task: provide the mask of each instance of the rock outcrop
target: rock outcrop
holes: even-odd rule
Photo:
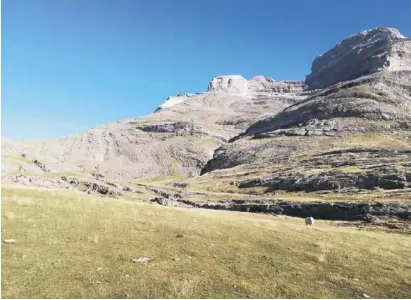
[[[304,81],[279,81],[269,77],[261,76],[256,76],[248,80],[243,77],[239,75],[229,75],[227,76],[217,76],[212,79],[209,84],[208,91],[223,91],[228,93],[237,94],[249,94],[261,92],[272,93],[302,93],[306,88]]]
[[[312,89],[320,89],[328,87],[339,82],[351,80],[380,71],[392,71],[411,70],[411,40],[407,39],[395,29],[389,28],[378,28],[367,30],[351,36],[339,43],[333,48],[315,59],[312,65],[312,72],[306,78],[307,85]]]
[[[208,87],[208,91],[223,91],[228,93],[239,94],[246,94],[248,90],[248,85],[247,80],[243,77],[239,75],[229,75],[227,76],[217,76],[213,78],[210,82]]]
[[[390,72],[381,72],[338,84],[318,92],[304,100],[288,107],[278,114],[257,122],[249,127],[246,132],[247,135],[254,135],[254,134],[299,126],[299,124],[308,122],[312,119],[324,120],[325,119],[329,120],[335,118],[360,118],[377,121],[382,120],[395,120],[399,122],[409,122],[411,118],[411,71],[402,71]]]
[[[319,172],[315,174],[310,174],[288,171],[279,173],[275,172],[272,177],[243,182],[238,185],[241,188],[246,188],[259,186],[267,188],[266,192],[279,191],[284,191],[293,192],[300,191],[311,192],[323,190],[333,190],[340,191],[346,189],[362,189],[375,190],[376,188],[389,190],[392,189],[411,188],[411,182],[406,179],[411,177],[411,173],[390,168],[379,167],[381,168],[373,168],[370,170],[362,172],[344,172],[338,169]]]
[[[207,209],[222,210],[239,211],[253,213],[259,213],[283,215],[306,218],[304,217],[311,216],[317,219],[332,220],[359,221],[369,222],[369,219],[386,218],[397,218],[408,221],[411,217],[411,204],[390,203],[344,202],[313,202],[283,201],[270,201],[264,200],[251,202],[244,200],[239,200],[221,201],[218,203],[187,201],[189,200],[153,198],[151,201],[164,206],[181,207],[191,207]]]

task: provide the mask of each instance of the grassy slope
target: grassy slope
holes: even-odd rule
[[[159,206],[92,197],[77,193],[2,187],[2,239],[15,238],[16,244],[2,244],[2,298],[89,298],[162,297],[185,298],[195,297],[236,298],[248,297],[269,298],[357,298],[366,293],[372,297],[399,298],[411,298],[411,239],[404,235],[362,231],[352,228],[337,227],[334,223],[318,221],[316,229],[306,228],[300,219],[219,211],[167,208]],[[141,256],[151,257],[153,261],[148,264],[134,264],[130,259]],[[183,234],[184,238],[176,238],[176,234]]]
[[[2,159],[5,159],[17,162],[18,163],[22,163],[29,164],[33,165],[34,164],[32,160],[33,159],[23,157],[18,155],[8,154],[2,154]]]

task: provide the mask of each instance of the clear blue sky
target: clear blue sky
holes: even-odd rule
[[[309,72],[312,60],[349,35],[367,29],[384,26],[398,28],[405,36],[411,36],[411,0],[356,0],[344,1],[322,0],[279,1],[275,0],[33,0],[2,0],[2,135],[10,138],[25,139],[65,136],[113,121],[145,115],[151,112],[168,97],[183,92],[199,92],[205,90],[210,79],[216,75],[239,74],[249,78],[259,74],[279,79],[304,79]]]

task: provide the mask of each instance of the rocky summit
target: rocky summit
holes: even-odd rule
[[[139,118],[120,121],[64,138],[35,141],[18,141],[2,138],[2,182],[47,187],[78,188],[86,192],[113,195],[142,192],[169,199],[160,203],[198,199],[206,202],[231,199],[237,197],[253,200],[263,198],[296,197],[318,200],[331,199],[336,195],[352,200],[388,198],[397,201],[409,200],[411,188],[411,39],[402,36],[395,28],[375,28],[350,36],[313,61],[311,71],[305,80],[279,81],[262,75],[247,79],[239,75],[216,76],[209,82],[207,90],[199,93],[183,93],[169,98],[151,114]]]
[[[398,30],[390,28],[376,28],[378,29],[367,30],[351,36],[339,43],[330,50],[316,58],[312,65],[312,72],[306,77],[306,82],[309,87],[315,89],[321,89],[340,82],[354,79],[381,71],[394,71],[411,70],[410,58],[411,52],[411,47],[410,40],[401,35]]]

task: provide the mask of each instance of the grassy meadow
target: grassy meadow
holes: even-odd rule
[[[302,219],[286,217],[196,209],[171,208],[150,204],[91,196],[80,193],[53,190],[2,187],[2,225],[1,298],[364,298],[364,293],[372,298],[411,298],[411,240],[410,235],[360,230],[354,227],[337,226],[337,222],[316,221],[316,228],[306,228]],[[148,257],[153,260],[147,264],[133,263],[132,258]],[[15,243],[4,243],[5,239],[15,239]]]

